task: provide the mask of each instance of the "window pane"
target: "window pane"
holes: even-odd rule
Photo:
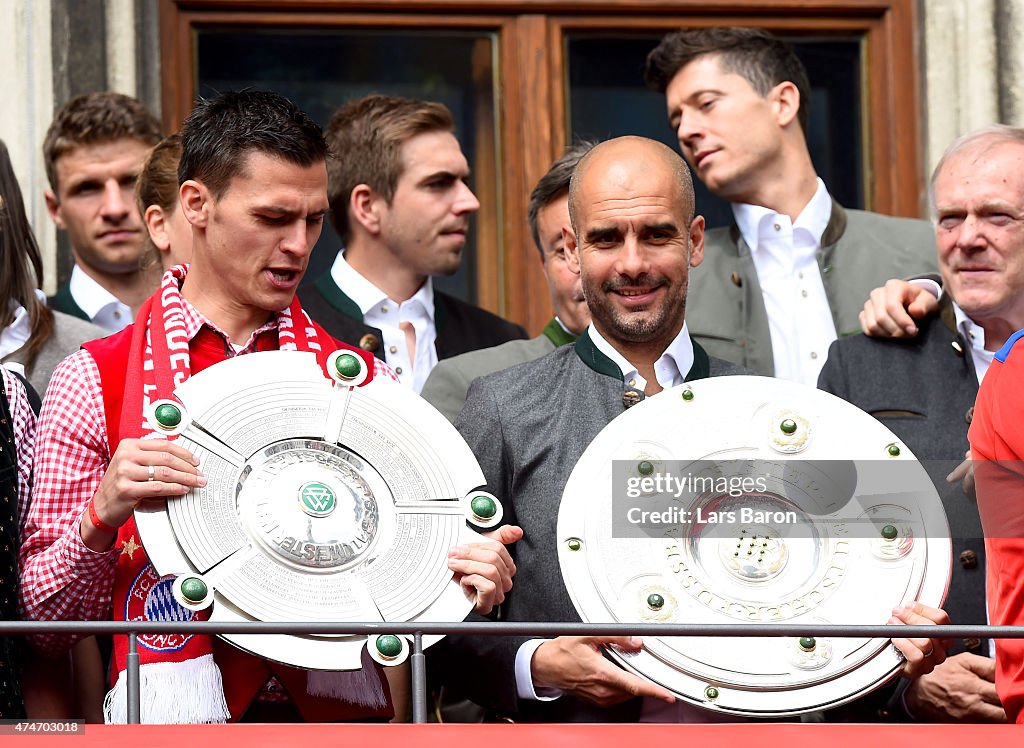
[[[468,238],[460,270],[452,277],[435,279],[435,286],[471,302],[476,300],[476,255],[479,246],[499,247],[499,238],[493,228],[499,224],[495,172],[496,154],[494,61],[496,40],[492,33],[423,29],[307,29],[270,30],[230,28],[197,30],[197,92],[204,97],[220,91],[250,87],[272,90],[293,100],[324,127],[332,113],[344,102],[372,93],[427,99],[444,103],[453,113],[460,142],[473,172],[493,175],[471,184],[483,204],[492,212],[487,236],[480,235],[479,220]],[[326,226],[312,257],[305,281],[311,281],[329,268],[341,242],[332,228]]]
[[[664,96],[645,87],[643,81],[644,62],[648,53],[660,42],[663,31],[628,36],[586,32],[567,35],[569,137],[601,139],[629,134],[646,136],[665,143],[678,151],[678,141],[668,126]],[[808,143],[814,165],[833,197],[848,207],[861,208],[864,204],[860,92],[860,40],[856,39],[811,40],[802,37],[789,39],[808,71],[812,89]],[[705,216],[709,228],[732,223],[732,214],[727,202],[712,195],[695,179],[696,200],[699,212]]]

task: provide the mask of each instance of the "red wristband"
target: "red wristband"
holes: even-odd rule
[[[114,535],[118,534],[118,528],[113,527],[103,522],[98,515],[93,497],[88,504],[88,515],[90,520],[95,527],[100,530]]]

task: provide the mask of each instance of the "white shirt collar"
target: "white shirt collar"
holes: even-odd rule
[[[357,305],[364,316],[377,305],[388,300],[396,306],[400,303],[389,299],[388,295],[359,273],[345,260],[343,251],[339,251],[331,270],[331,275],[336,285]],[[433,322],[434,314],[432,280],[429,276],[426,281],[413,297],[400,304],[405,305],[421,305],[426,316]]]
[[[31,319],[26,309],[11,298],[9,302],[9,309],[13,314],[13,322],[0,332],[0,359],[5,357],[21,349],[28,341],[31,335]],[[36,288],[35,293],[38,300],[45,305],[47,296],[40,290]]]
[[[131,309],[86,273],[76,264],[73,268],[69,282],[69,291],[75,302],[93,323],[111,333],[119,331],[132,322]]]
[[[694,364],[694,349],[685,321],[683,327],[656,362],[654,367],[656,379],[664,390],[683,383],[685,377]],[[598,331],[592,322],[586,330],[596,348],[615,363],[622,372],[624,383],[639,390],[644,390],[647,383],[645,379],[639,375],[637,368],[618,352]]]
[[[952,302],[956,326],[969,347],[969,351],[964,353],[970,353],[979,384],[979,386],[994,358],[995,351],[988,351],[985,347],[985,333],[984,329],[967,316],[965,312],[954,302]]]
[[[385,359],[402,383],[419,393],[433,367],[437,364],[435,312],[432,282],[429,277],[412,297],[400,303],[389,298],[387,294],[353,268],[344,258],[343,252],[339,252],[331,269],[332,278],[339,288],[359,307],[364,323],[381,331]],[[403,325],[412,324],[415,335],[415,351],[409,351],[407,335]]]
[[[753,252],[757,250],[762,234],[767,232],[782,220],[788,226],[790,219],[766,207],[747,204],[734,203],[731,207],[738,227],[744,240]],[[832,210],[832,200],[822,180],[817,177],[817,189],[792,226],[793,234],[803,231],[816,247],[820,247],[822,237],[830,219]]]

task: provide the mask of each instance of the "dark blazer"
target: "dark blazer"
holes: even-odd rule
[[[69,285],[65,284],[59,288],[55,295],[47,298],[47,303],[50,308],[68,315],[91,322],[90,318],[81,308],[75,300],[70,291]]]
[[[976,506],[965,497],[959,485],[946,484],[945,475],[962,460],[969,445],[967,435],[979,386],[967,342],[956,331],[952,304],[947,300],[942,303],[939,314],[919,323],[919,334],[913,339],[877,339],[859,335],[841,338],[834,343],[819,378],[818,387],[839,396],[871,414],[893,431],[924,465],[942,498],[953,538],[953,575],[945,607],[953,623],[986,624],[984,550],[983,535]],[[965,650],[988,656],[987,640],[970,639],[955,641],[950,654]]]
[[[509,549],[517,565],[515,584],[501,608],[502,619],[510,621],[580,621],[560,575],[556,543],[556,519],[561,496],[572,469],[594,437],[631,402],[642,400],[643,393],[624,384],[619,368],[596,348],[586,333],[573,345],[564,345],[544,357],[474,380],[456,425],[476,455],[490,488],[503,503],[505,522],[522,526],[526,536]],[[518,701],[514,673],[515,654],[525,637],[448,637],[437,647],[431,647],[435,664],[450,687],[464,689],[462,694],[485,706],[524,721],[635,721],[639,715],[639,699],[605,709],[568,694],[552,702]],[[709,357],[694,341],[695,360],[686,380],[745,372],[732,364]]]
[[[434,289],[434,315],[436,330],[435,348],[439,360],[482,348],[492,347],[512,340],[529,338],[525,329],[498,316]],[[380,330],[364,323],[361,311],[357,304],[338,287],[329,272],[317,278],[313,285],[301,289],[298,294],[303,307],[312,319],[318,323],[334,338],[372,353],[381,360],[385,359],[382,334]]]

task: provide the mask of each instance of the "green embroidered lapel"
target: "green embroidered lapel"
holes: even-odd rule
[[[688,382],[709,377],[710,375],[710,362],[709,357],[705,350],[699,345],[697,341],[691,338],[694,355],[694,361],[690,369],[684,377],[684,381]]]
[[[588,334],[582,334],[576,339],[575,350],[580,359],[590,368],[597,373],[613,378],[622,380],[622,373],[617,364],[597,348]],[[710,375],[710,363],[709,356],[699,343],[691,338],[694,355],[694,362],[684,378],[686,382],[706,378]]]
[[[594,371],[605,376],[622,381],[622,373],[617,364],[597,348],[589,335],[585,332],[578,337],[575,343],[575,350],[580,359],[590,368]]]
[[[93,322],[89,316],[76,302],[71,294],[69,284],[61,287],[55,295],[49,301],[49,305],[54,309],[86,321]]]
[[[329,272],[322,275],[315,281],[314,286],[331,306],[344,315],[350,318],[361,321],[363,320],[363,315],[361,310],[355,302],[339,289]]]
[[[556,348],[576,341],[578,338],[565,330],[562,327],[553,317],[543,329],[542,334],[549,339]]]

